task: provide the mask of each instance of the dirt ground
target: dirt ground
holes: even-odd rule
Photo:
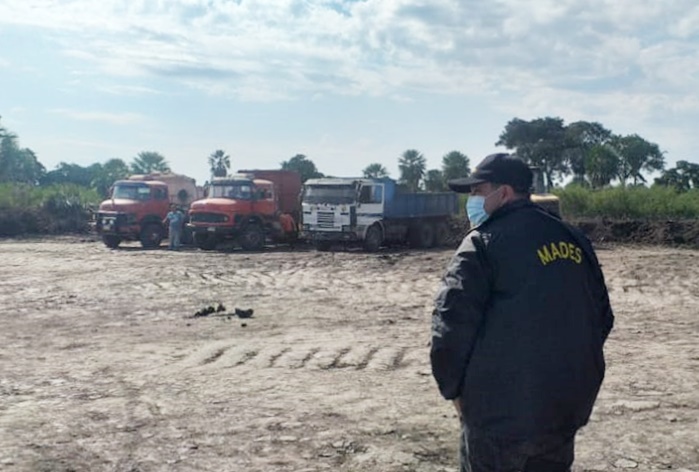
[[[29,240],[0,240],[0,317],[0,471],[359,471],[456,471],[458,426],[452,406],[439,397],[428,364],[430,308],[437,281],[452,251],[392,251],[376,254],[275,249],[263,253],[142,250],[135,245],[109,251],[98,242],[67,237]],[[575,471],[648,470],[699,471],[699,250],[605,244],[599,248],[618,322],[607,344],[608,374],[589,425],[579,435]],[[191,319],[201,308],[222,303],[227,311]],[[252,319],[225,316],[236,309],[255,309]]]

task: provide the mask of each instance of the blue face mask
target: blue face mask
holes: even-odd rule
[[[486,221],[490,216],[486,211],[484,207],[486,199],[487,199],[500,189],[498,188],[486,196],[482,196],[472,195],[468,197],[466,204],[466,211],[468,219],[472,227],[478,226]]]
[[[478,226],[479,225],[487,220],[489,216],[485,210],[484,205],[485,201],[485,197],[481,196],[469,196],[466,203],[466,211],[468,219],[472,227]]]

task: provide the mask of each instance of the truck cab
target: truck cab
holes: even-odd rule
[[[109,199],[102,202],[93,222],[94,229],[101,237],[107,247],[116,248],[125,240],[140,241],[144,248],[158,247],[167,235],[168,229],[163,221],[170,209],[170,204],[174,204],[185,213],[190,203],[200,197],[202,189],[196,185],[195,179],[181,174],[155,172],[147,174],[136,174],[114,183],[110,191],[111,195]],[[186,230],[183,234],[183,241],[190,239]]]
[[[310,179],[305,184],[302,196],[303,230],[307,235],[318,231],[339,234],[339,238],[332,238],[337,239],[351,240],[356,237],[354,233],[354,228],[357,224],[357,216],[359,179],[347,178],[324,178],[320,179]],[[321,239],[324,234],[317,234]]]
[[[210,184],[207,198],[193,202],[190,208],[188,228],[192,231],[195,243],[200,249],[213,250],[220,243],[226,240],[236,240],[245,250],[258,250],[263,248],[268,237],[278,240],[295,237],[297,230],[293,216],[282,211],[277,185],[271,180],[258,178],[253,174],[237,174],[231,176],[214,178]]]
[[[162,221],[169,210],[170,199],[167,185],[159,181],[146,181],[120,180],[113,185],[111,199],[102,202],[96,215],[95,228],[102,238],[105,245],[111,248],[116,248],[124,240],[139,240],[144,248],[155,247],[159,246],[166,233]]]

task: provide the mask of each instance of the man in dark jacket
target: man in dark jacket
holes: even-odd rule
[[[452,190],[469,194],[467,213],[473,229],[466,236],[448,266],[435,300],[431,354],[432,371],[442,395],[454,402],[462,422],[461,470],[477,472],[542,471],[569,471],[574,459],[574,442],[576,431],[587,423],[604,376],[605,368],[603,345],[613,325],[613,316],[603,275],[591,244],[583,234],[530,201],[532,172],[522,161],[508,154],[494,154],[485,158],[470,177],[449,181]]]

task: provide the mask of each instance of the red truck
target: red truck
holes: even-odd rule
[[[174,203],[187,209],[192,201],[197,199],[202,192],[196,185],[194,179],[179,174],[149,174],[132,176],[125,180],[118,180],[112,187],[111,198],[102,202],[95,217],[94,227],[107,247],[116,248],[125,240],[139,241],[144,248],[158,247],[167,235],[167,227],[162,223],[169,210],[170,203]]]
[[[213,250],[222,242],[228,240],[236,241],[244,250],[261,250],[268,239],[272,242],[291,242],[297,238],[300,213],[300,197],[302,185],[300,176],[296,171],[278,170],[240,170],[236,175],[214,178],[209,186],[207,198],[192,203],[189,212],[188,229],[192,232],[195,244],[200,248],[206,250]]]

